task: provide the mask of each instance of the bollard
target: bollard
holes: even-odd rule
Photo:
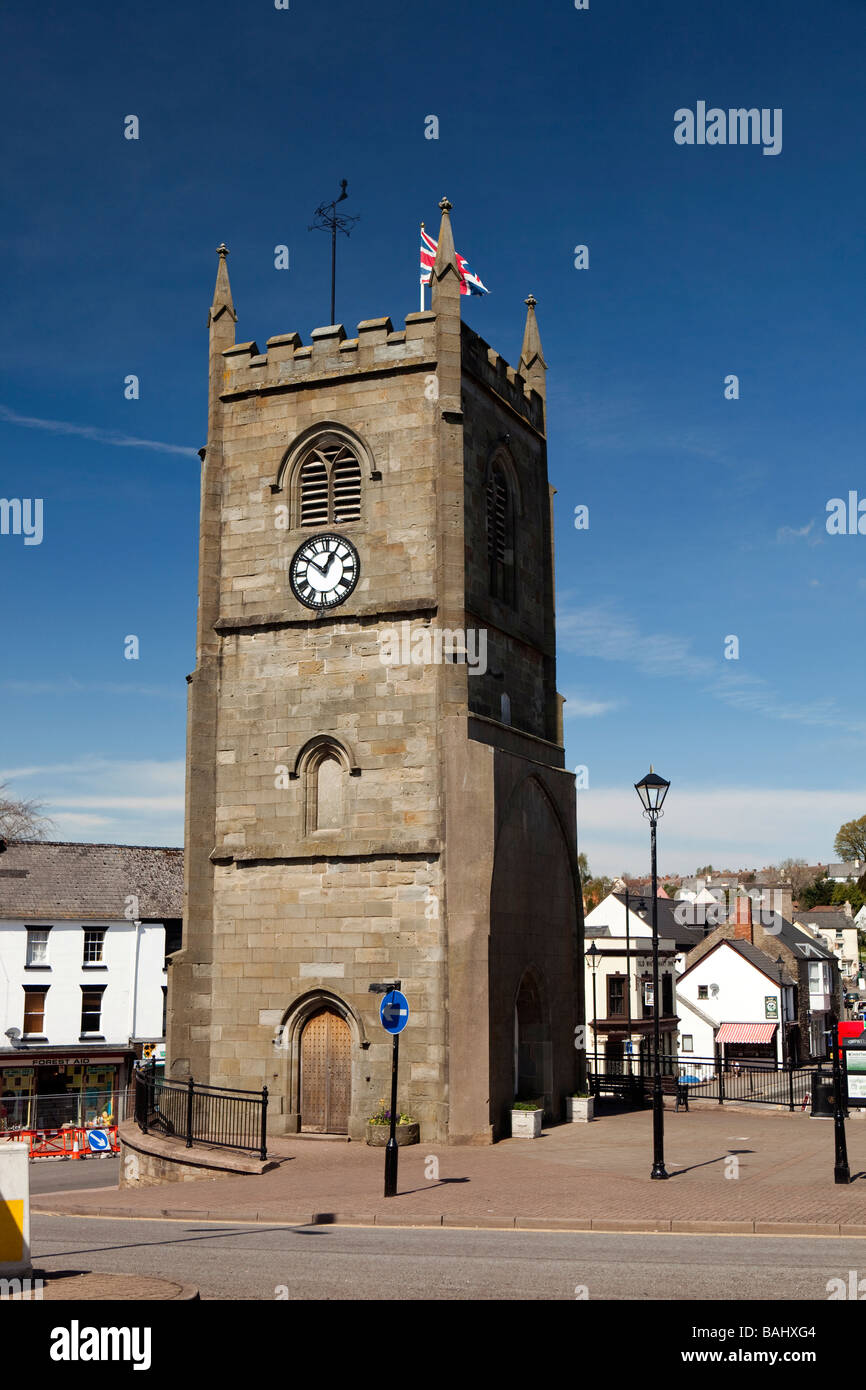
[[[0,1278],[29,1277],[32,1272],[30,1246],[29,1145],[22,1143],[14,1142],[0,1146]]]

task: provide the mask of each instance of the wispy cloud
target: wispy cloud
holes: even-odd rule
[[[814,528],[815,522],[813,518],[809,523],[800,528],[796,528],[788,526],[783,526],[778,528],[776,534],[776,540],[780,543],[784,543],[808,537]],[[815,540],[815,544],[821,539],[817,536]]]
[[[52,818],[57,829],[67,834],[88,833],[97,828],[111,824],[111,818],[103,816],[82,813],[58,812]]]
[[[82,757],[77,763],[30,764],[0,769],[0,783],[8,783],[11,794],[41,801],[53,823],[50,835],[56,839],[58,830],[72,838],[86,838],[94,833],[107,842],[170,845],[183,843],[184,760],[114,760],[95,755]]]
[[[186,690],[180,686],[153,686],[131,682],[85,682],[69,677],[55,681],[35,681],[7,680],[0,682],[0,687],[11,692],[32,695],[44,694],[65,696],[71,694],[90,694],[94,693],[125,696],[134,695],[171,699],[186,699]]]
[[[621,702],[616,700],[594,700],[575,693],[568,693],[565,697],[563,712],[565,719],[582,718],[592,718],[601,716],[620,707]]]
[[[57,434],[77,436],[99,443],[126,448],[142,448],[164,453],[177,454],[189,457],[196,457],[198,451],[193,447],[182,446],[130,436],[118,431],[107,430],[94,426],[82,426],[68,422],[21,415],[0,404],[0,421],[28,428],[38,429]]]
[[[866,800],[866,786],[853,791],[755,787],[679,787],[675,784],[667,796],[661,841],[662,873],[692,872],[698,864],[712,863],[719,868],[763,867],[789,856],[806,858],[811,863],[831,857],[833,840],[840,824],[856,815]],[[635,814],[636,799],[632,787],[592,788],[578,793],[578,838],[580,850],[586,852],[593,872],[614,875],[626,870],[637,873],[645,868],[647,853],[645,826]]]
[[[766,679],[738,669],[737,662],[724,661],[721,657],[717,660],[695,654],[688,639],[664,632],[642,633],[632,619],[617,612],[611,603],[584,608],[569,608],[566,604],[561,607],[557,623],[559,643],[563,648],[587,657],[630,664],[646,676],[693,681],[714,698],[732,707],[778,720],[840,729],[859,735],[866,735],[866,720],[850,718],[830,696],[798,703],[784,700]]]

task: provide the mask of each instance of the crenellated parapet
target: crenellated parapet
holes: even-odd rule
[[[269,338],[262,354],[254,341],[234,345],[222,351],[226,371],[222,399],[257,391],[303,387],[332,377],[384,373],[394,370],[435,366],[435,314],[427,310],[406,315],[404,329],[395,331],[389,317],[366,320],[358,324],[356,336],[350,339],[341,323],[313,329],[309,345],[304,345],[297,331]]]
[[[462,356],[464,367],[485,387],[491,390],[539,432],[544,433],[544,399],[534,387],[494,349],[467,325],[462,323]]]

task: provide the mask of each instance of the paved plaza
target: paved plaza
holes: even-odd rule
[[[588,1125],[560,1125],[535,1140],[508,1139],[492,1147],[470,1148],[420,1145],[400,1150],[398,1196],[382,1197],[384,1153],[362,1144],[303,1137],[271,1140],[268,1152],[279,1166],[260,1176],[235,1175],[142,1188],[44,1193],[33,1198],[33,1211],[67,1214],[195,1218],[304,1224],[331,1220],[355,1224],[679,1231],[866,1236],[866,1120],[853,1119],[846,1124],[852,1184],[834,1184],[834,1122],[805,1114],[707,1105],[665,1114],[665,1145],[669,1182],[651,1181],[652,1121],[651,1111],[608,1114]]]

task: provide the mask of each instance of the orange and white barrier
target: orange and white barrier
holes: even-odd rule
[[[50,1157],[62,1157],[77,1160],[86,1158],[96,1153],[119,1153],[116,1124],[94,1128],[71,1126],[57,1130],[21,1130],[15,1132],[15,1141],[28,1146],[29,1158]],[[105,1138],[106,1143],[92,1147],[88,1139],[88,1134],[102,1134]],[[5,1151],[6,1145],[1,1145],[0,1151]]]

